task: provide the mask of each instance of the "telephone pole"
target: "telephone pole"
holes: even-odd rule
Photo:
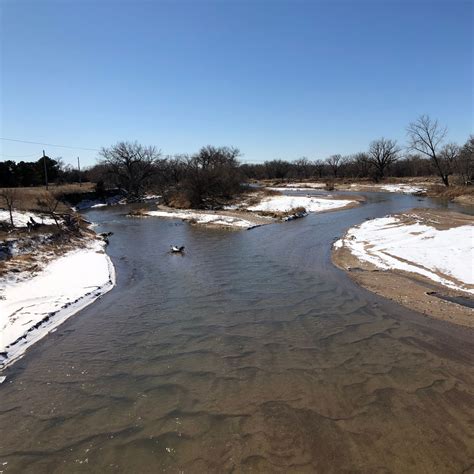
[[[81,158],[77,157],[78,168],[79,176],[79,184],[80,188],[82,184],[81,181],[81,172],[80,163],[80,159]]]
[[[44,149],[43,151],[43,162],[44,166],[45,182],[46,190],[48,190],[48,181],[47,170],[46,157]]]

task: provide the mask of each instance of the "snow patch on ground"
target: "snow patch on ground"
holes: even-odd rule
[[[202,224],[237,228],[244,229],[250,229],[257,226],[257,225],[247,220],[231,216],[221,214],[209,213],[198,213],[190,211],[148,211],[145,215],[157,217],[161,217],[179,219],[196,222],[198,224]]]
[[[282,192],[282,193],[286,191],[289,192],[293,192],[304,191],[308,192],[315,191],[319,189],[324,189],[324,188],[304,187],[267,187],[266,189],[273,191]]]
[[[54,219],[38,213],[22,211],[17,210],[13,210],[12,213],[14,225],[16,227],[27,227],[27,223],[31,220],[29,219],[32,218],[37,222],[46,225],[54,225],[55,223]],[[0,220],[5,222],[10,223],[10,214],[8,210],[0,209]],[[61,221],[58,217],[58,222]]]
[[[403,184],[388,184],[384,185],[381,185],[381,189],[385,191],[392,192],[396,192],[408,194],[414,194],[426,192],[426,188],[411,185]]]
[[[260,211],[267,212],[288,212],[293,209],[300,207],[304,207],[307,212],[320,212],[344,207],[355,202],[351,200],[333,200],[314,197],[298,196],[274,196],[265,198],[257,205],[249,207],[248,210],[256,212]]]
[[[103,199],[83,200],[76,204],[72,209],[75,211],[87,210],[86,209],[103,207],[112,205],[125,204],[126,202],[122,195],[116,195]]]
[[[366,187],[368,191],[381,191],[398,193],[411,194],[425,193],[427,188],[423,187],[400,183],[396,184],[389,184],[377,185],[375,184],[371,185],[354,183],[350,185],[351,188],[355,188],[365,190]]]
[[[265,188],[268,189],[278,191],[304,191],[318,189],[326,189],[326,183],[302,183],[290,183],[282,185],[270,187]]]
[[[81,201],[72,208],[75,211],[79,211],[93,208],[97,208],[116,205],[123,205],[127,204],[126,199],[121,195],[115,195],[105,199],[85,200]],[[143,202],[157,200],[161,198],[161,195],[147,194],[142,199]]]
[[[474,294],[474,226],[468,225],[442,230],[420,223],[408,224],[402,223],[398,217],[389,217],[373,219],[349,230],[344,238],[334,244],[334,248],[347,247],[354,256],[379,268],[386,270],[396,269],[416,273],[455,290],[459,290]]]
[[[9,364],[21,356],[27,348],[53,330],[69,317],[90,304],[113,287],[115,283],[115,274],[112,262],[104,251],[104,243],[95,239],[84,248],[71,251],[47,264],[41,271],[28,278],[20,274],[8,275],[0,279],[0,368]]]

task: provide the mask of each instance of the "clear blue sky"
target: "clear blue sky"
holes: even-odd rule
[[[332,153],[346,154],[367,149],[370,140],[383,136],[404,142],[406,124],[426,112],[448,126],[451,140],[463,143],[473,130],[473,2],[460,0],[338,1],[178,1],[1,0],[1,137],[93,148],[107,146],[121,140],[135,140],[160,147],[165,154],[190,153],[207,144],[239,146],[246,162],[270,159],[323,158]],[[0,141],[0,159],[41,153],[43,146]],[[94,164],[97,152],[44,147],[51,157],[61,156],[71,164],[79,154],[84,165]]]

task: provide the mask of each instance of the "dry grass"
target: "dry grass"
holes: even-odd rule
[[[301,206],[299,207],[293,208],[287,211],[258,211],[257,214],[261,216],[270,217],[272,218],[281,220],[291,216],[294,216],[299,214],[303,214],[307,212],[305,208]]]
[[[451,185],[447,187],[443,185],[433,185],[428,188],[427,193],[428,196],[445,200],[449,201],[453,201],[459,204],[470,206],[474,206],[474,186],[456,185]]]
[[[128,213],[128,216],[133,217],[147,217],[147,214],[148,210],[144,208],[141,208],[132,210]]]
[[[90,238],[92,234],[89,230],[89,233],[71,235],[57,232],[52,234],[44,234],[44,241],[32,238],[30,234],[16,235],[9,235],[9,238],[17,241],[18,249],[20,253],[0,261],[0,277],[10,272],[18,273],[23,272],[34,272],[39,270],[47,263],[71,250],[83,247]]]
[[[168,200],[167,205],[170,207],[178,209],[188,209],[192,206],[190,201],[183,192],[175,192]]]
[[[427,195],[431,197],[437,197],[450,200],[456,200],[461,197],[469,198],[474,201],[474,186],[470,186],[452,185],[448,187],[441,185],[433,185],[427,190]]]
[[[81,187],[77,184],[59,185],[54,185],[50,186],[48,191],[46,191],[45,187],[34,187],[14,188],[16,197],[14,205],[15,209],[27,211],[37,211],[41,212],[42,210],[37,201],[43,198],[45,194],[53,194],[59,197],[67,196],[68,194],[85,193],[93,191],[94,187],[93,183],[84,183]],[[62,202],[58,205],[57,212],[60,213],[65,213],[70,211],[69,206],[68,206]],[[0,198],[0,208],[5,207],[4,203]],[[0,192],[3,190],[0,187]]]

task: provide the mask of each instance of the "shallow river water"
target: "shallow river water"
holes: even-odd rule
[[[0,473],[118,472],[129,473],[283,472],[444,473],[474,472],[474,331],[426,318],[361,289],[330,262],[330,244],[350,226],[369,218],[414,207],[437,206],[431,200],[392,194],[367,194],[368,202],[359,208],[310,216],[304,219],[237,232],[209,230],[177,221],[127,218],[123,207],[88,212],[87,218],[100,223],[99,231],[114,231],[108,250],[117,269],[117,286],[99,301],[74,316],[38,344],[6,372],[7,381],[0,386]],[[183,257],[166,253],[170,244],[185,244],[187,252]]]

